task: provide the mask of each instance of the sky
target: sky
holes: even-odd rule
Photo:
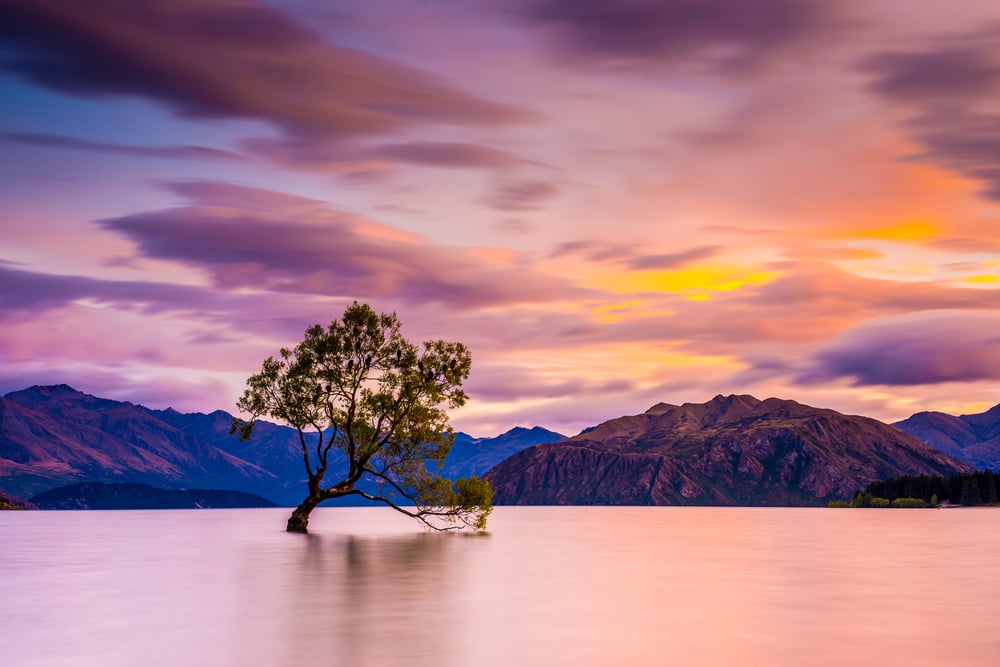
[[[473,352],[468,404],[451,414],[454,427],[481,437],[532,424],[567,433],[659,403],[703,402],[720,393],[774,396],[891,421],[925,409],[972,414],[1000,402],[1000,5],[993,0],[623,0],[403,1],[243,0],[5,0],[0,7],[0,394],[36,384],[67,383],[87,393],[182,411],[232,410],[248,376],[281,347],[296,344],[309,324],[330,322],[354,299],[399,315],[407,338],[461,340]]]

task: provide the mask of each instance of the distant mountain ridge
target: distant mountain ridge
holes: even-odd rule
[[[965,461],[979,468],[994,470],[1000,469],[1000,404],[984,412],[976,414],[956,416],[934,411],[919,412],[904,420],[891,424],[895,427],[927,443],[952,457]]]
[[[490,438],[474,438],[463,433],[457,433],[454,445],[442,469],[441,474],[452,479],[474,475],[481,476],[508,457],[530,446],[563,440],[565,435],[536,426],[532,428],[516,427],[500,435]]]
[[[131,482],[169,489],[193,488],[230,489],[256,494],[289,506],[299,504],[307,490],[298,433],[291,428],[263,421],[257,423],[252,440],[244,442],[228,434],[233,416],[223,411],[184,414],[172,409],[160,410],[89,395],[66,385],[32,387],[0,397],[0,491],[26,499],[60,486],[84,482]],[[543,429],[515,429],[495,438],[476,438],[460,433],[441,473],[481,474],[514,451],[539,442],[563,437]],[[328,474],[333,477],[338,471],[333,463]]]
[[[775,398],[762,401],[748,395],[718,396],[705,403],[676,405],[660,403],[641,414],[612,419],[560,442],[530,447],[506,459],[486,475],[496,490],[497,504],[774,505],[820,505],[837,498],[848,498],[872,481],[905,474],[947,474],[972,471],[971,466],[955,460],[920,441],[872,418],[853,416]]]
[[[0,488],[19,496],[28,497],[50,488],[78,481],[131,481],[169,487],[212,487],[221,479],[242,489],[266,487],[276,479],[272,473],[196,438],[155,418],[143,407],[84,394],[66,385],[31,388],[7,394],[0,401]]]

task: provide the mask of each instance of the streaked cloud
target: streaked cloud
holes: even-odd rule
[[[667,67],[693,63],[703,67],[725,71],[750,69],[792,44],[800,44],[831,29],[830,5],[799,0],[749,0],[735,4],[724,0],[625,0],[539,0],[530,4],[526,17],[553,31],[556,42],[566,52],[584,60],[603,61],[654,61]]]
[[[983,191],[988,197],[1000,200],[1000,66],[1000,21],[985,28],[980,27],[966,33],[940,36],[921,46],[905,50],[886,51],[872,55],[862,61],[861,69],[872,77],[868,86],[874,93],[907,109],[910,114],[906,127],[922,148],[911,159],[928,161],[956,171],[983,184]]]
[[[816,367],[804,375],[804,381],[819,382],[838,377],[849,377],[858,385],[920,385],[1000,379],[1000,318],[991,313],[972,314],[948,311],[909,315],[866,322],[832,341],[816,355]]]
[[[0,38],[9,46],[0,60],[1,69],[40,86],[83,97],[118,95],[138,96],[162,102],[181,117],[206,119],[237,118],[267,120],[294,137],[363,136],[390,134],[424,124],[497,124],[522,120],[526,115],[513,106],[482,99],[454,88],[431,74],[355,49],[333,44],[279,9],[253,0],[152,0],[136,3],[105,0],[71,4],[57,0],[13,0],[4,4],[0,18]]]
[[[559,188],[553,183],[540,180],[506,180],[498,184],[493,191],[485,197],[484,202],[487,206],[500,211],[514,212],[525,211],[539,208],[557,195]]]
[[[200,146],[183,145],[179,146],[140,146],[107,142],[91,141],[68,136],[39,133],[0,132],[0,140],[34,146],[62,149],[90,151],[132,157],[195,160],[206,159],[246,160],[245,156],[235,152]]]
[[[538,273],[513,261],[499,261],[495,255],[471,249],[451,248],[321,204],[313,200],[225,183],[188,182],[175,185],[174,190],[193,199],[192,205],[104,220],[100,226],[129,238],[143,257],[180,262],[207,272],[217,286],[228,289],[242,287],[264,290],[362,298],[388,297],[443,302],[460,309],[519,303],[534,303],[584,293],[566,280]]]

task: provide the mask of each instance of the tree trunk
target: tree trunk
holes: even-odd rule
[[[295,509],[288,520],[286,530],[287,532],[304,533],[308,532],[307,528],[310,514],[318,505],[324,499],[317,495],[311,494]]]

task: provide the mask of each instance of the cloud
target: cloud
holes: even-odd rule
[[[941,104],[958,102],[970,96],[974,97],[986,90],[995,90],[1000,82],[1000,72],[993,57],[984,47],[981,40],[954,42],[948,40],[943,44],[916,51],[898,51],[882,52],[868,57],[861,64],[861,69],[875,76],[869,88],[881,96],[893,99]]]
[[[527,19],[553,32],[554,38],[564,52],[576,58],[589,61],[632,62],[650,61],[665,65],[696,62],[716,70],[729,72],[743,70],[756,66],[774,54],[793,44],[800,44],[831,26],[832,20],[824,4],[799,0],[745,0],[741,2],[722,0],[539,0],[530,4],[526,14]]]
[[[245,156],[229,151],[199,146],[184,145],[164,146],[142,146],[90,141],[68,136],[39,133],[0,132],[0,140],[29,145],[61,149],[79,150],[127,156],[172,159],[212,159],[245,160]]]
[[[177,321],[194,322],[204,334],[205,325],[222,328],[226,333],[215,332],[220,336],[252,334],[283,337],[298,336],[317,307],[314,299],[307,294],[296,300],[287,294],[236,294],[210,287],[147,281],[112,280],[76,275],[60,275],[8,267],[0,260],[0,320],[10,325],[37,322],[53,325],[61,317],[78,318],[103,313],[107,321],[133,314],[149,320],[150,316],[176,317]],[[212,343],[210,336],[188,336],[191,343]],[[324,299],[323,312],[334,305]],[[62,309],[70,309],[65,313],[56,313]]]
[[[361,51],[331,44],[281,10],[253,0],[145,0],[141,2],[94,0],[84,3],[53,0],[9,0],[0,9],[0,68],[32,83],[82,97],[129,95],[158,100],[182,117],[254,119],[268,121],[281,128],[287,136],[302,138],[383,135],[426,124],[501,124],[525,119],[524,112],[462,92],[428,74]]]
[[[208,291],[202,288],[143,281],[110,281],[81,276],[60,275],[48,274],[0,266],[0,313],[18,311],[35,313],[44,310],[61,307],[80,299],[90,299],[99,303],[114,304],[144,304],[152,311],[167,309],[178,310],[204,309],[217,298]]]
[[[552,249],[548,256],[553,259],[575,255],[593,262],[615,262],[634,270],[670,270],[717,255],[723,250],[722,246],[712,245],[700,246],[674,252],[644,254],[636,252],[633,246],[621,243],[590,240],[577,240],[560,243]]]
[[[498,185],[492,192],[485,197],[484,203],[492,208],[501,211],[515,212],[533,210],[542,206],[558,194],[558,188],[550,182],[538,180],[508,180]]]
[[[800,377],[800,382],[813,383],[840,377],[853,377],[855,385],[915,385],[1000,379],[1000,316],[990,313],[936,312],[912,314],[864,323],[836,339],[816,354],[814,367]]]
[[[687,264],[717,255],[722,250],[721,246],[710,245],[702,246],[679,252],[644,255],[637,256],[629,260],[629,267],[636,270],[665,270],[678,268]]]
[[[762,287],[749,301],[750,306],[759,307],[795,308],[798,314],[824,312],[842,317],[856,318],[865,315],[948,309],[986,310],[1000,307],[1000,290],[973,289],[952,287],[931,282],[896,281],[859,276],[822,262],[787,262],[774,265],[785,274]]]
[[[507,152],[475,144],[455,142],[413,142],[409,143],[388,144],[371,148],[366,152],[371,156],[400,162],[440,167],[470,167],[495,169],[507,167],[517,164],[519,160]]]
[[[910,111],[904,127],[923,149],[909,158],[930,162],[945,167],[984,184],[983,195],[1000,201],[1000,45],[1000,26],[993,26],[970,33],[937,38],[923,48],[906,51],[888,51],[875,54],[863,60],[858,67],[870,76],[869,91]]]
[[[518,303],[535,303],[583,294],[564,279],[540,273],[513,260],[499,259],[485,250],[455,248],[431,243],[422,237],[326,207],[314,200],[222,183],[188,182],[173,186],[176,191],[194,200],[193,205],[120,217],[99,222],[104,229],[120,233],[135,243],[142,257],[176,261],[205,270],[221,289],[240,288],[357,298],[381,296],[428,302],[443,302],[460,309]]]
[[[442,168],[465,168],[489,170],[504,170],[529,163],[505,151],[474,143],[446,141],[419,141],[377,144],[354,141],[289,138],[266,138],[259,137],[241,141],[241,147],[249,154],[260,156],[284,165],[344,174],[364,174],[377,173],[397,164]]]
[[[575,240],[561,243],[554,247],[548,256],[553,259],[574,255],[582,257],[594,262],[617,261],[627,261],[634,256],[634,250],[628,245],[620,243],[591,240]]]
[[[491,402],[515,401],[528,399],[579,398],[590,398],[612,392],[624,392],[634,389],[634,383],[626,379],[608,379],[596,380],[567,375],[563,372],[555,373],[540,372],[529,367],[506,364],[487,363],[474,365],[469,381],[465,384],[465,389],[473,399]]]

